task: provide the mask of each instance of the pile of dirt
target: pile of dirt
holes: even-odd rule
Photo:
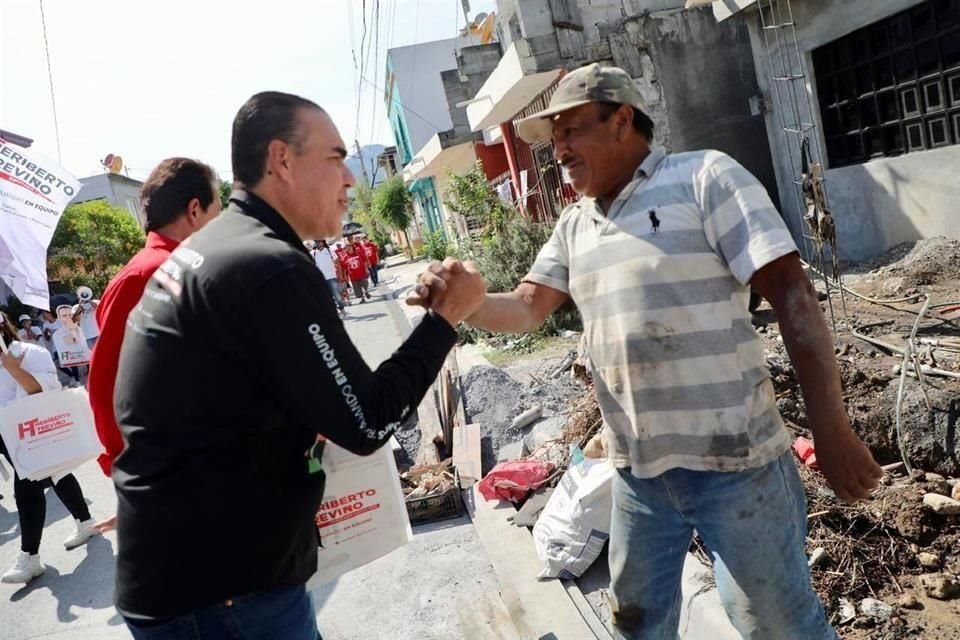
[[[481,465],[484,475],[495,465],[502,448],[521,440],[528,430],[513,429],[511,425],[515,417],[533,405],[528,394],[522,394],[522,385],[504,371],[495,367],[482,365],[471,368],[462,379],[465,412],[468,423],[480,424],[481,437]]]
[[[960,573],[960,524],[956,517],[937,515],[923,505],[924,494],[944,491],[946,481],[917,471],[912,478],[888,476],[871,501],[850,505],[840,503],[829,489],[822,475],[805,467],[801,467],[808,505],[807,554],[826,552],[824,558],[811,571],[814,586],[835,626],[849,624],[862,628],[882,627],[894,634],[875,637],[935,637],[923,633],[923,625],[905,623],[907,611],[902,609],[900,618],[880,621],[868,619],[858,609],[856,618],[846,619],[845,607],[857,606],[863,598],[877,598],[895,605],[905,595],[930,602],[929,595],[920,583],[920,575],[938,573],[948,580],[957,578]]]
[[[912,478],[889,472],[871,500],[851,506],[839,503],[820,473],[802,468],[808,504],[808,554],[825,554],[826,560],[812,569],[813,581],[833,623],[845,638],[856,640],[893,640],[901,638],[923,638],[927,640],[960,640],[956,599],[945,601],[932,596],[927,582],[931,576],[949,584],[960,579],[960,516],[936,514],[922,502],[926,493],[950,494],[960,475],[960,438],[956,437],[960,414],[960,381],[948,376],[960,372],[960,323],[932,308],[920,323],[916,348],[921,365],[943,370],[945,375],[927,375],[923,387],[916,377],[907,377],[902,400],[901,429],[908,460],[916,471]],[[852,426],[882,465],[897,463],[902,457],[895,423],[902,357],[896,350],[905,348],[923,301],[919,298],[881,306],[847,294],[845,316],[835,292],[833,304],[838,332],[834,338],[845,403]],[[935,238],[897,246],[870,264],[851,270],[868,274],[847,284],[862,294],[882,298],[929,294],[934,305],[960,299],[960,242]],[[753,318],[764,347],[780,411],[795,435],[812,438],[806,407],[774,313],[765,307]],[[882,620],[863,614],[862,599],[877,599],[893,607]],[[850,328],[893,349],[856,337]]]
[[[937,284],[943,282],[956,280],[960,271],[960,241],[952,240],[942,236],[938,236],[916,242],[902,243],[893,247],[873,260],[879,267],[870,274],[875,278],[903,278],[902,286],[906,289]]]
[[[846,405],[852,428],[861,437],[881,464],[900,461],[900,450],[896,434],[895,409],[899,387],[899,376],[893,374],[892,367],[901,361],[899,356],[884,356],[866,343],[845,338],[839,347],[838,362]],[[902,428],[906,448],[911,462],[915,467],[947,475],[960,476],[960,439],[954,435],[960,416],[960,382],[941,378],[927,377],[926,395],[930,402],[929,410],[916,378],[908,379],[903,399]],[[762,336],[780,413],[798,435],[811,436],[810,427],[804,402],[792,364],[774,328],[768,327]]]
[[[394,435],[401,447],[400,451],[395,453],[399,469],[406,469],[414,465],[419,458],[420,448],[421,450],[422,435],[419,426],[417,412],[413,411],[407,419],[397,430]]]
[[[555,359],[549,359],[535,367],[511,367],[507,371],[491,366],[475,366],[462,376],[465,412],[468,423],[479,424],[481,433],[481,464],[484,474],[494,466],[503,448],[519,443],[534,430],[552,420],[564,423],[564,445],[570,439],[575,439],[572,433],[586,432],[590,425],[582,425],[581,409],[578,404],[587,391],[567,374],[554,376],[556,365]],[[526,411],[535,408],[539,409],[539,418],[527,425],[517,428],[513,426],[514,419]],[[600,412],[596,409],[597,419]]]

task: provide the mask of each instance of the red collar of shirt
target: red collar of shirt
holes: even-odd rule
[[[162,249],[172,253],[178,246],[180,242],[163,235],[155,231],[151,231],[147,233],[146,248],[151,249]]]

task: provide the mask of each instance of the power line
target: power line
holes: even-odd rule
[[[364,46],[367,32],[366,17],[366,0],[362,0],[362,27],[360,44],[361,58],[361,62],[360,71],[362,76],[365,70],[363,54],[364,56]]]
[[[370,53],[374,37],[373,35],[369,35],[366,41],[366,51],[362,53],[363,57],[361,69],[362,75],[366,75],[366,73],[369,69],[369,61]],[[375,17],[375,10],[377,9],[379,4],[378,0],[374,0],[374,4],[371,8],[371,24],[373,28],[373,33],[376,34],[377,24]],[[363,44],[361,41],[361,49],[363,49]],[[366,33],[369,34],[369,29]],[[366,1],[364,0],[364,7]]]
[[[374,48],[374,83],[377,82],[379,71],[379,58],[380,26],[380,0],[375,0],[374,27],[374,37],[375,41]],[[371,125],[369,133],[371,137],[371,142],[373,142],[372,138],[376,123],[377,106],[380,97],[378,92],[373,92],[372,105]]]
[[[415,29],[413,41],[413,45],[418,44],[417,40],[418,38],[419,22],[420,0],[417,0],[416,8]],[[416,76],[417,48],[414,48],[413,53],[412,67],[412,71],[411,75],[415,78]]]
[[[396,21],[396,11],[398,0],[394,0],[393,4],[390,6],[389,13],[388,24],[386,28],[386,41],[383,56],[384,78],[384,85],[387,80],[386,73],[386,66],[390,50],[392,47],[393,37]],[[385,105],[386,112],[384,117],[376,126],[376,133],[373,139],[379,141],[384,121],[389,119],[389,105]],[[386,92],[385,90],[381,99],[386,100]]]
[[[348,3],[348,15],[352,57],[354,69],[354,81],[356,85],[356,101],[357,107],[355,117],[355,122],[354,139],[357,135],[359,130],[359,121],[360,105],[362,97],[362,84],[357,77],[363,77],[362,56],[363,51],[361,39],[361,59],[359,72],[357,68],[356,41],[355,40],[355,25],[353,11],[354,7],[353,3]],[[365,13],[364,15],[364,24],[365,22]]]
[[[388,49],[392,48],[394,40],[394,35],[396,23],[396,11],[399,0],[394,0],[393,10],[391,16],[391,24],[389,37],[388,42]]]
[[[445,130],[443,127],[440,127],[434,123],[430,122],[428,119],[405,105],[404,104],[403,110],[412,114],[439,132]],[[365,77],[361,76],[361,80],[365,82],[377,90],[385,92],[384,88],[375,84]]]
[[[43,4],[43,0],[39,0],[41,19],[49,82],[55,129],[55,135],[57,148],[58,162],[62,164],[61,144],[55,96],[51,62],[48,41]]]

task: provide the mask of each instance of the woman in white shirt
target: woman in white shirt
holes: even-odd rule
[[[26,583],[44,572],[45,568],[40,562],[38,553],[46,516],[45,487],[52,485],[58,497],[74,517],[77,524],[76,532],[63,542],[67,549],[75,548],[100,532],[95,527],[78,482],[71,473],[54,482],[50,479],[39,481],[25,480],[14,474],[14,491],[21,532],[21,552],[15,564],[0,579],[4,583]],[[0,351],[0,408],[24,396],[61,388],[50,352],[42,347],[17,341],[16,328],[5,314],[0,311],[0,336],[7,347],[7,352]],[[0,451],[9,461],[10,456],[1,438]]]
[[[38,327],[33,326],[31,317],[27,314],[22,314],[19,318],[21,328],[17,333],[18,337],[21,342],[27,342],[40,345],[43,335],[42,330]]]

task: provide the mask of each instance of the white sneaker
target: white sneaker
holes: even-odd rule
[[[0,578],[0,582],[15,584],[20,583],[25,584],[44,573],[46,568],[40,561],[38,554],[32,555],[26,552],[21,552],[18,557],[16,563]]]
[[[100,535],[100,531],[96,528],[94,519],[92,518],[82,522],[77,520],[77,527],[75,533],[69,537],[64,542],[64,547],[68,550],[78,547],[94,536]]]

